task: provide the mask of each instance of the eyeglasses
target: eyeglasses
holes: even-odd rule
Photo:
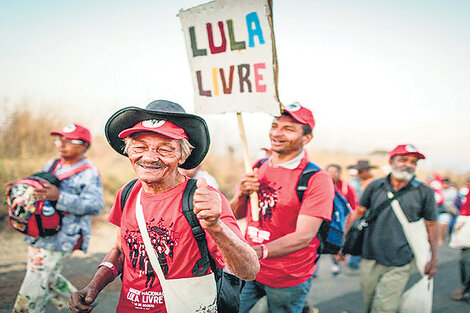
[[[139,142],[137,142],[130,145],[128,151],[129,151],[135,154],[140,154],[145,153],[149,151],[154,151],[158,154],[163,157],[168,157],[173,155],[178,152],[173,148],[167,145],[165,145],[153,147],[147,145]]]
[[[70,139],[60,138],[56,138],[54,141],[54,142],[56,145],[60,145],[69,143],[75,145],[82,145],[86,142],[85,141],[76,139]]]

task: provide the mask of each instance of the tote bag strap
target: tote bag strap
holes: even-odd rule
[[[157,275],[161,285],[163,286],[165,283],[165,277],[161,269],[160,264],[157,257],[154,249],[151,243],[147,228],[145,223],[145,219],[143,213],[143,209],[140,201],[141,195],[141,188],[137,194],[136,201],[136,217],[140,231],[144,244],[146,250],[152,267]]]
[[[430,243],[429,245],[427,230],[423,219],[410,223],[407,218],[403,211],[399,202],[395,198],[391,204],[394,213],[401,225],[403,229],[406,238],[414,254],[416,265],[418,269],[422,276],[426,275],[424,272],[426,264],[430,259]],[[389,191],[387,196],[392,199],[393,193]]]
[[[217,290],[214,272],[204,276],[175,279],[170,279],[166,280],[157,257],[155,250],[151,244],[143,213],[143,209],[140,201],[142,188],[137,194],[136,205],[136,217],[144,244],[153,269],[156,273],[162,287],[163,293],[165,297],[165,305],[167,312],[171,313],[178,312],[217,312]],[[182,297],[182,295],[190,295],[190,297]]]

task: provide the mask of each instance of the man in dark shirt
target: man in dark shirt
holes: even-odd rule
[[[413,265],[414,256],[406,238],[401,225],[394,213],[390,205],[389,205],[382,209],[375,221],[369,225],[366,231],[363,245],[361,267],[361,286],[367,312],[397,312],[400,299],[409,277]],[[393,150],[389,152],[389,162],[392,167],[392,172],[388,176],[374,181],[367,186],[360,200],[358,209],[353,214],[351,222],[363,215],[368,210],[374,210],[388,199],[387,193],[404,189],[398,199],[402,209],[411,223],[424,217],[431,247],[431,259],[426,265],[424,271],[430,278],[434,276],[437,270],[437,241],[438,235],[437,220],[437,209],[432,189],[415,179],[415,171],[419,160],[426,158],[413,145],[399,145]]]

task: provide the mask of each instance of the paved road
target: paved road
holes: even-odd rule
[[[344,272],[334,278],[330,272],[330,261],[328,257],[323,257],[320,263],[319,275],[315,280],[308,298],[309,302],[315,305],[323,313],[356,313],[363,312],[362,296],[359,290],[359,277],[348,275]],[[461,313],[470,312],[470,304],[455,302],[449,299],[449,293],[459,284],[458,267],[459,251],[445,247],[439,250],[440,261],[438,274],[435,279],[433,313]],[[24,275],[24,266],[20,261],[13,264],[0,264],[0,312],[9,312],[16,293]],[[96,267],[105,254],[97,253],[85,258],[75,257],[71,258],[64,268],[64,274],[78,287],[83,286],[91,279]],[[120,282],[118,278],[101,293],[99,303],[93,312],[100,313],[114,313],[119,294]],[[265,302],[261,301],[251,312],[258,313],[266,312]],[[416,272],[410,280],[410,284],[419,278]],[[52,313],[59,312],[49,305],[47,312]]]

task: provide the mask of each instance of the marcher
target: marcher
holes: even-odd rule
[[[370,170],[378,167],[370,164],[369,160],[358,160],[356,165],[348,166],[348,169],[353,169],[357,171],[357,176],[350,180],[349,182],[355,189],[359,200],[362,194],[362,193],[370,182],[375,180]]]
[[[325,169],[328,174],[330,175],[333,180],[335,188],[345,197],[350,206],[352,211],[356,210],[358,203],[358,198],[357,193],[355,189],[352,185],[341,178],[342,172],[342,167],[337,164],[329,164]]]
[[[465,301],[470,305],[470,247],[461,249],[460,268],[460,272],[461,286],[454,290],[451,296],[452,299],[458,301]],[[470,192],[467,192],[460,211],[460,215],[465,216],[470,216]],[[470,179],[467,179],[467,187],[470,191]]]
[[[455,204],[458,197],[458,190],[452,185],[452,181],[449,177],[445,177],[442,181],[442,191],[444,200],[442,207],[443,211],[439,213],[438,221],[439,225],[439,238],[438,245],[440,246],[444,245],[446,239],[449,233],[449,229],[451,224],[453,220],[458,214],[458,209]]]
[[[361,267],[361,285],[366,311],[379,313],[397,312],[400,299],[411,272],[414,256],[405,236],[401,225],[394,213],[389,203],[379,214],[377,219],[367,227],[363,244]],[[437,242],[438,238],[437,210],[433,192],[428,186],[416,180],[415,173],[418,161],[426,157],[411,145],[399,145],[389,153],[389,162],[392,167],[392,172],[388,176],[374,181],[367,186],[359,202],[359,207],[353,214],[351,222],[363,215],[368,210],[374,210],[388,199],[388,192],[395,194],[400,190],[400,195],[398,199],[402,209],[410,221],[415,221],[422,217],[424,218],[431,248],[431,259],[426,265],[424,271],[429,277],[433,277],[437,270]]]
[[[178,104],[163,100],[152,101],[145,109],[134,107],[123,108],[110,117],[106,125],[105,132],[111,146],[119,153],[128,157],[138,178],[130,193],[125,205],[121,208],[121,199],[124,186],[119,191],[107,220],[119,227],[115,245],[102,261],[91,281],[85,288],[73,294],[70,300],[70,307],[73,312],[89,312],[100,291],[122,273],[122,288],[116,312],[134,312],[139,309],[148,312],[167,312],[166,306],[168,302],[183,300],[189,303],[195,297],[191,291],[178,290],[178,297],[167,296],[168,289],[162,291],[162,284],[148,256],[154,252],[148,253],[139,228],[136,213],[143,212],[151,243],[157,255],[165,281],[183,278],[201,278],[210,273],[210,268],[201,269],[197,261],[201,259],[197,243],[191,228],[182,211],[183,194],[189,179],[178,172],[178,167],[189,169],[197,167],[204,158],[208,150],[210,141],[208,128],[204,120],[198,116],[185,113],[184,109]],[[197,187],[193,199],[194,211],[206,237],[208,250],[218,269],[227,265],[231,272],[243,279],[250,280],[254,279],[259,270],[259,263],[255,253],[244,240],[225,196],[213,188],[202,178],[197,181]],[[211,302],[199,309],[205,312],[215,312],[215,302]],[[186,283],[185,285],[205,290],[203,285]],[[214,293],[215,300],[215,285],[213,290],[206,290]]]
[[[309,164],[303,147],[311,141],[315,122],[311,111],[297,103],[286,106],[281,116],[275,118],[269,132],[272,152],[268,159],[252,172],[243,175],[231,203],[232,208],[238,218],[247,217],[247,227],[246,238],[260,259],[261,269],[255,281],[247,282],[242,291],[240,313],[248,312],[260,298],[266,295],[270,312],[301,312],[316,268],[317,252],[319,241],[316,235],[323,220],[331,220],[334,191],[332,180],[326,172],[320,171],[311,176],[301,204],[296,193],[296,185],[303,170]],[[249,199],[250,192],[257,192],[259,200],[259,221],[253,221]]]
[[[363,192],[369,183],[371,183],[374,179],[374,178],[370,170],[378,167],[370,164],[369,160],[358,160],[357,164],[349,166],[348,169],[357,171],[357,175],[348,182],[354,187],[356,193],[359,200]],[[353,256],[351,255],[347,261],[347,266],[351,275],[355,275],[358,274],[361,257],[359,256]]]
[[[341,193],[347,201],[350,207],[351,211],[356,210],[358,203],[358,199],[357,194],[354,188],[347,182],[341,179],[342,169],[340,165],[336,164],[329,164],[325,169],[328,174],[330,175],[333,180],[334,185],[337,191]],[[334,276],[335,276],[341,273],[342,269],[341,263],[336,260],[334,255],[331,258],[332,262],[331,271]]]
[[[54,235],[36,238],[25,236],[25,240],[28,246],[28,257],[26,274],[14,304],[13,312],[44,312],[49,300],[60,310],[68,307],[68,299],[72,293],[77,290],[61,273],[62,267],[74,250],[81,250],[86,252],[89,244],[92,216],[100,213],[103,206],[103,191],[99,172],[85,155],[92,141],[91,132],[86,128],[77,124],[71,124],[60,130],[50,132],[55,138],[55,146],[60,159],[56,165],[53,173],[57,176],[72,172],[75,174],[61,181],[59,188],[51,184],[44,183],[45,188],[34,192],[34,197],[38,200],[56,201],[55,209],[67,214],[63,216],[60,230]],[[42,171],[48,171],[55,162],[51,160],[43,167]]]

